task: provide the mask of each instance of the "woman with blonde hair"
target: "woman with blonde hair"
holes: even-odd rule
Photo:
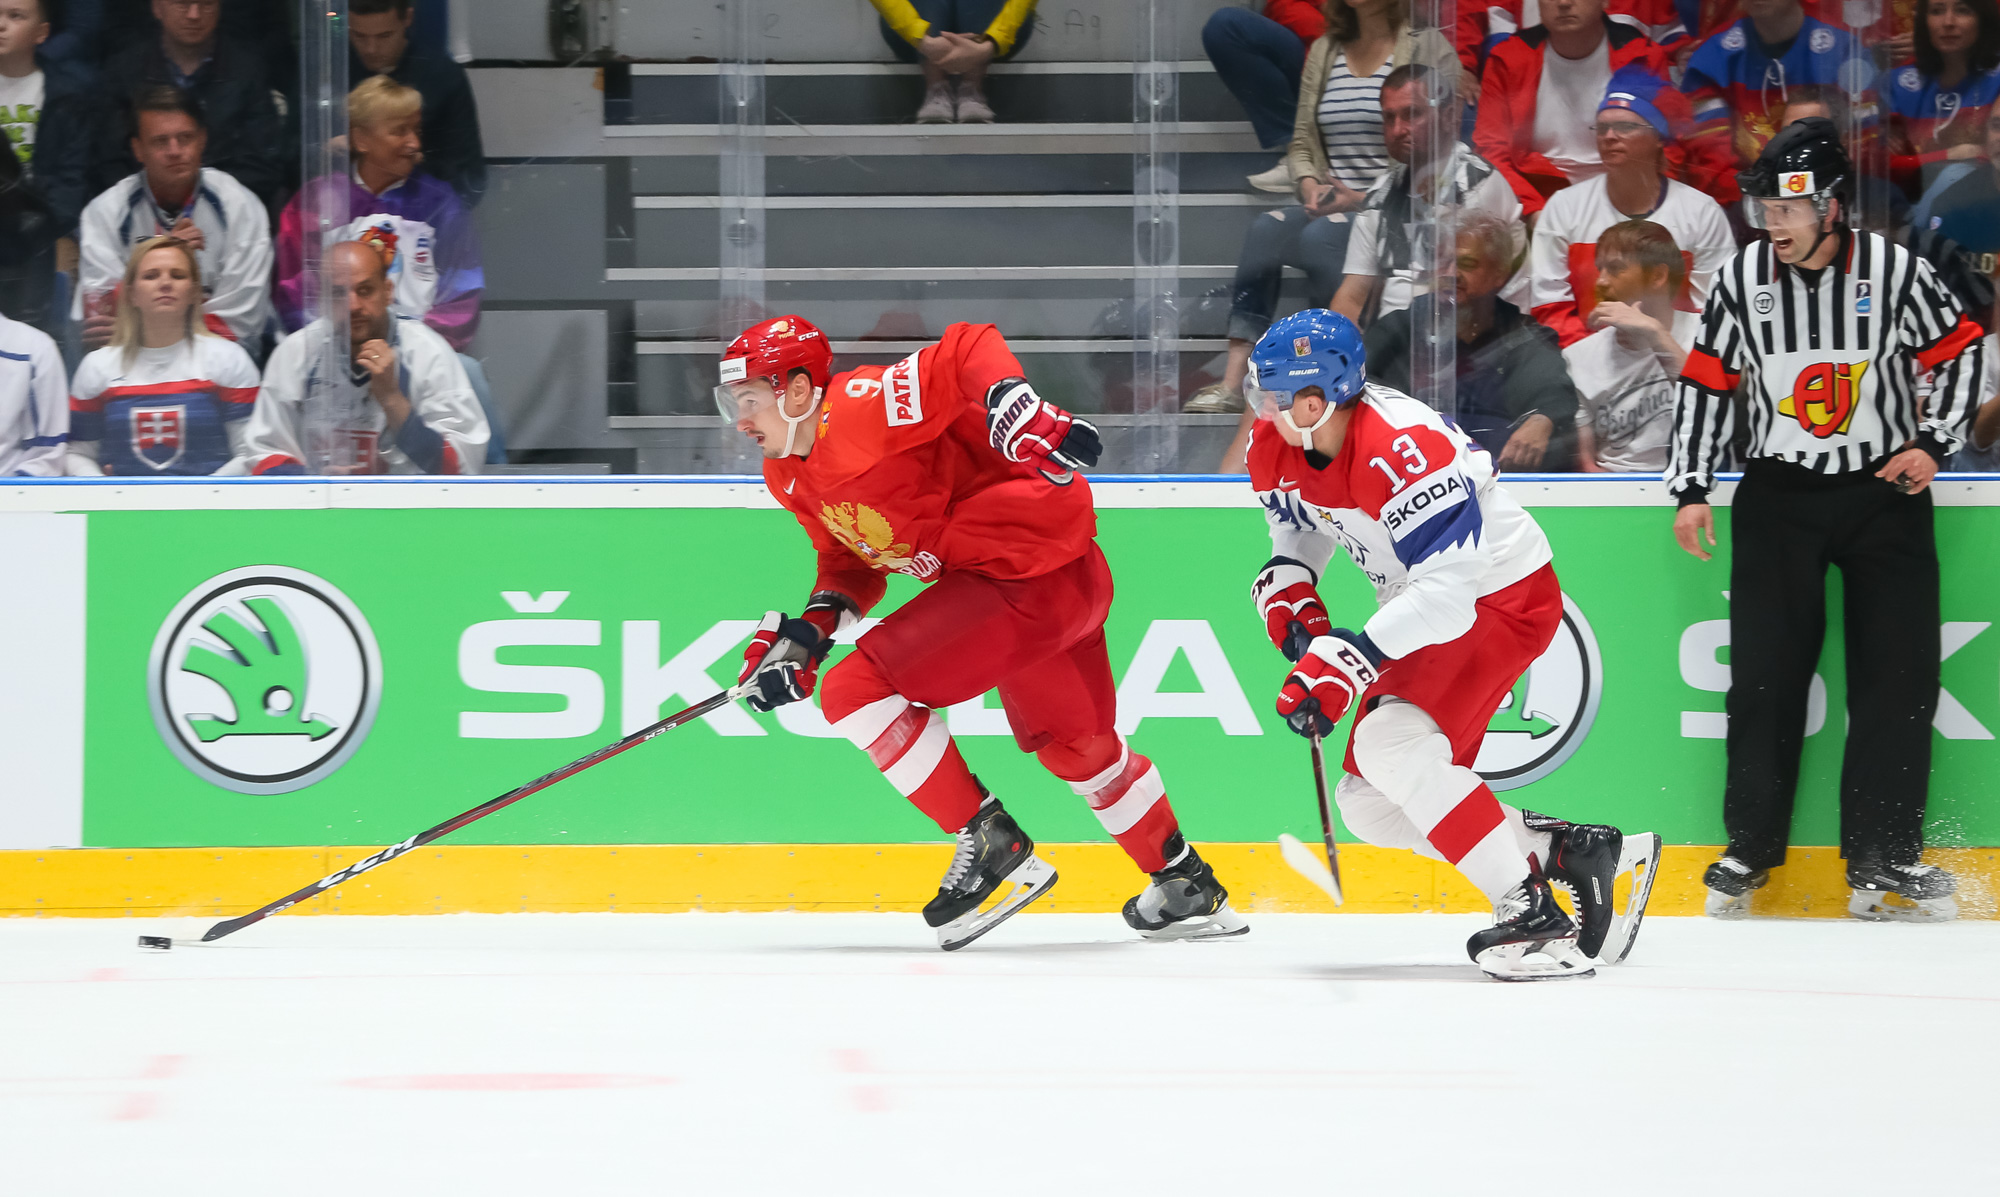
[[[238,344],[209,333],[201,314],[203,292],[199,262],[191,244],[174,236],[157,236],[135,245],[114,298],[116,306],[112,342],[85,357],[72,380],[69,473],[73,475],[176,476],[244,473],[239,457],[246,422],[259,391],[259,374],[249,355]]]
[[[1447,80],[1450,92],[1476,103],[1478,82],[1465,72],[1450,39],[1438,29],[1411,29],[1408,0],[1325,0],[1326,31],[1308,48],[1302,72],[1287,163],[1298,203],[1260,214],[1246,233],[1234,280],[1228,328],[1229,350],[1223,383],[1198,391],[1184,407],[1193,412],[1243,411],[1241,389],[1251,348],[1274,320],[1284,266],[1295,266],[1307,273],[1306,306],[1326,307],[1342,281],[1352,218],[1362,207],[1369,187],[1393,165],[1384,138],[1380,95],[1383,81],[1396,66],[1413,62],[1425,65]],[[1252,416],[1247,411],[1223,469],[1239,473]]]

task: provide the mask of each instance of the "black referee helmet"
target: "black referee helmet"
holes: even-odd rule
[[[1765,228],[1760,199],[1812,199],[1822,222],[1828,214],[1832,198],[1848,201],[1854,170],[1835,123],[1824,117],[1806,117],[1786,127],[1770,140],[1752,166],[1736,176],[1744,199],[1746,218],[1754,228]]]

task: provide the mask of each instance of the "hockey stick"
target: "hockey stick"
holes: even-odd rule
[[[1322,827],[1326,861],[1324,869],[1298,838],[1284,832],[1279,839],[1282,857],[1290,867],[1327,892],[1336,905],[1344,905],[1344,892],[1341,884],[1332,810],[1326,780],[1321,737],[1311,736],[1311,759]]]
[[[479,805],[414,836],[371,855],[354,864],[245,915],[216,923],[201,938],[200,943],[210,943],[287,909],[496,812],[554,784],[713,711],[751,691],[754,678],[652,724],[548,774]],[[157,937],[141,937],[141,946],[165,947],[170,945]]]

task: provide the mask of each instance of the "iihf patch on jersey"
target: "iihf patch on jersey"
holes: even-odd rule
[[[1856,314],[1865,315],[1870,313],[1872,305],[1871,297],[1872,291],[1872,284],[1867,281],[1858,281],[1855,285],[1855,295],[1854,310]]]
[[[185,452],[187,436],[186,404],[155,407],[134,407],[129,411],[131,445],[136,459],[158,470],[165,470],[178,462]]]
[[[1781,195],[1793,196],[1814,194],[1818,190],[1814,185],[1814,174],[1810,171],[1785,172],[1780,175],[1778,187]]]
[[[886,424],[891,427],[914,425],[923,420],[917,352],[889,367],[882,377]]]

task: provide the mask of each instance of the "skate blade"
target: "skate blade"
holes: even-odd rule
[[[1593,962],[1577,950],[1573,938],[1500,945],[1486,949],[1477,956],[1475,962],[1489,978],[1508,982],[1554,980],[1591,977],[1595,972]]]
[[[1344,905],[1343,892],[1339,883],[1321,858],[1317,856],[1296,837],[1282,832],[1278,839],[1283,861],[1297,873],[1328,894],[1336,905]]]
[[[1159,942],[1182,940],[1195,941],[1230,937],[1248,934],[1248,923],[1225,903],[1216,911],[1207,915],[1197,915],[1171,923],[1157,930],[1139,929],[1139,935],[1148,941]]]
[[[937,929],[939,947],[946,951],[957,950],[976,940],[1041,896],[1056,882],[1058,875],[1053,867],[1032,854],[1007,876],[980,907]]]
[[[1957,916],[1957,905],[1954,897],[1949,896],[1933,899],[1909,899],[1895,893],[1854,889],[1849,904],[1849,912],[1852,917],[1868,921],[1926,923],[1953,921]]]
[[[1614,913],[1597,958],[1598,963],[1612,965],[1622,963],[1630,953],[1640,928],[1660,864],[1662,838],[1654,833],[1626,834],[1614,879]],[[1615,897],[1618,879],[1628,874],[1633,877],[1623,913],[1615,913]]]
[[[1750,915],[1751,891],[1734,897],[1711,889],[1707,891],[1704,910],[1707,917],[1725,921],[1735,921],[1747,919]]]

